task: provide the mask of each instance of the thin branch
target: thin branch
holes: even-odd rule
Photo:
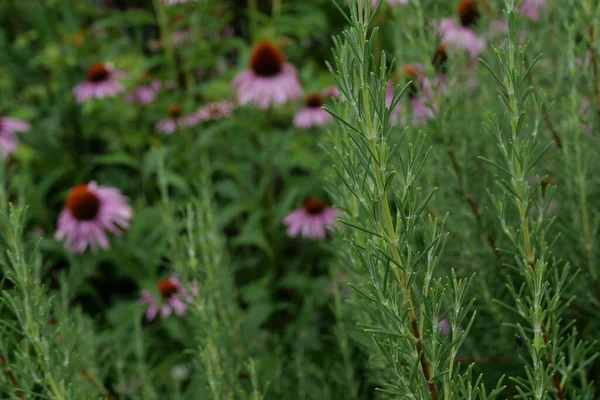
[[[19,387],[18,383],[11,369],[6,360],[3,356],[0,355],[0,363],[9,379],[15,388]],[[15,394],[19,399],[24,400],[25,398],[23,394],[23,393],[18,390],[16,390]]]

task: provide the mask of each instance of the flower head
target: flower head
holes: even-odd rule
[[[262,41],[255,46],[251,55],[249,68],[240,73],[233,81],[233,86],[236,91],[239,103],[243,105],[252,104],[265,110],[272,105],[280,105],[288,101],[298,99],[302,94],[302,90],[295,67],[286,61],[283,53],[276,45],[268,41]]]
[[[140,104],[142,105],[146,105],[151,103],[155,100],[159,93],[161,88],[161,84],[159,80],[155,78],[148,74],[145,74],[144,78],[145,82],[136,87],[132,92],[127,95],[126,100],[127,102]]]
[[[141,304],[147,304],[149,307],[145,317],[147,321],[151,321],[155,319],[158,314],[163,319],[170,316],[173,312],[179,316],[184,315],[187,309],[187,305],[192,299],[185,288],[181,284],[178,278],[171,277],[157,282],[156,288],[160,294],[160,300],[147,290],[143,290],[141,296],[138,301]]]
[[[470,27],[475,25],[480,16],[480,12],[479,11],[476,0],[461,0],[458,5],[457,9],[461,25],[465,27]]]
[[[305,99],[305,107],[300,110],[295,116],[293,121],[295,126],[300,129],[307,129],[314,127],[321,126],[328,123],[333,122],[333,117],[326,111],[322,108],[323,104],[323,99],[320,93],[312,93]]]
[[[211,120],[215,121],[230,116],[234,109],[235,109],[235,105],[230,102],[225,101],[221,102],[211,103],[202,107],[196,112],[196,116],[199,121],[206,121]]]
[[[525,0],[521,10],[523,15],[527,18],[533,21],[538,21],[540,18],[540,14],[539,9],[545,5],[546,0]]]
[[[192,115],[185,117],[182,116],[182,109],[180,105],[173,105],[167,108],[167,113],[169,117],[158,122],[155,127],[157,131],[166,135],[169,135],[173,133],[177,130],[182,128],[195,126],[200,121],[196,115]]]
[[[73,90],[75,96],[78,103],[82,103],[92,99],[99,99],[116,96],[124,90],[123,85],[117,80],[125,75],[123,72],[115,71],[111,63],[97,63],[88,68],[85,81],[77,85]]]
[[[428,104],[433,103],[434,110],[435,108],[433,88],[431,83],[424,73],[424,68],[422,64],[408,64],[402,68],[405,81],[410,82],[406,92],[408,99],[409,110],[405,109],[399,102],[391,115],[391,121],[396,122],[400,121],[404,125],[407,121],[407,114],[410,114],[412,124],[419,126],[424,125],[436,115]],[[390,106],[393,98],[395,85],[393,81],[389,81],[386,90],[386,105]]]
[[[442,19],[439,24],[438,31],[441,37],[443,45],[449,46],[458,49],[462,49],[468,52],[470,56],[474,59],[486,48],[487,44],[485,38],[478,36],[472,29],[475,25],[480,17],[480,13],[477,5],[476,0],[461,0],[458,5],[458,9],[459,25],[455,19],[451,18]]]
[[[326,237],[326,228],[334,225],[338,212],[337,210],[318,199],[307,199],[302,208],[296,210],[284,218],[283,222],[286,226],[288,236],[293,237],[301,236],[308,239],[318,239]]]
[[[0,114],[0,158],[8,158],[17,150],[19,142],[16,132],[27,132],[31,129],[31,125],[27,122],[16,119],[3,117]]]
[[[86,184],[77,185],[71,189],[66,199],[65,206],[58,219],[58,226],[55,236],[56,241],[66,239],[66,247],[74,253],[82,253],[90,246],[94,252],[99,247],[107,250],[110,246],[109,241],[106,235],[106,230],[118,236],[123,230],[128,228],[134,213],[133,209],[128,205],[126,197],[122,195],[118,189],[114,188],[99,186],[94,182]]]

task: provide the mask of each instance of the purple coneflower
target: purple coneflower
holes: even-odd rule
[[[272,105],[280,105],[288,101],[298,99],[303,93],[298,77],[296,68],[286,61],[282,52],[274,43],[267,41],[261,41],[254,47],[250,60],[249,68],[240,73],[233,81],[233,86],[236,90],[238,101],[241,105],[252,104],[265,110]]]
[[[126,74],[114,69],[111,63],[97,63],[88,68],[86,81],[79,84],[73,89],[77,102],[80,103],[93,99],[100,99],[108,97],[113,97],[121,93],[124,89],[123,85],[117,80]]]
[[[475,25],[480,16],[479,10],[475,0],[461,0],[458,7],[458,11],[460,24],[453,18],[445,18],[440,21],[438,29],[443,44],[451,47],[463,49],[469,53],[470,57],[474,59],[486,48],[487,44],[485,38],[479,36],[470,28]]]
[[[17,150],[19,142],[16,132],[27,132],[31,129],[31,125],[27,122],[16,119],[3,117],[0,114],[0,157],[7,159],[9,157]]]
[[[304,238],[311,239],[318,239],[326,237],[326,228],[334,225],[338,211],[332,207],[327,205],[322,201],[318,199],[307,199],[302,208],[296,210],[284,218],[283,222],[286,226],[288,236],[293,237],[300,235]]]
[[[215,121],[230,116],[234,109],[235,109],[235,105],[231,102],[223,101],[209,104],[202,107],[197,111],[196,116],[199,121],[206,121],[211,120]]]
[[[540,14],[539,9],[545,5],[546,0],[524,0],[524,2],[521,10],[523,15],[527,18],[533,21],[538,21],[540,18]]]
[[[67,197],[64,210],[60,214],[58,221],[58,226],[55,236],[56,240],[66,239],[66,247],[74,253],[82,253],[90,246],[94,252],[99,247],[107,249],[111,246],[105,232],[109,231],[118,236],[123,230],[128,228],[134,213],[133,209],[128,205],[126,197],[122,195],[118,189],[114,188],[98,186],[94,181],[87,184],[77,185],[71,189]]]
[[[160,121],[156,125],[156,129],[157,131],[166,135],[170,135],[179,129],[184,128],[195,126],[199,121],[198,117],[195,115],[191,115],[186,117],[182,117],[182,108],[178,105],[172,105],[167,110],[169,117]]]
[[[436,106],[434,102],[432,84],[425,76],[423,70],[423,65],[417,64],[404,66],[403,71],[404,78],[411,83],[406,92],[409,107],[413,125],[420,126],[427,124],[428,120],[434,118],[435,113],[427,103],[432,103],[435,109]],[[391,115],[391,122],[407,123],[406,115],[408,113],[404,110],[399,102],[395,109]],[[392,102],[394,90],[394,84],[390,80],[386,89],[386,104],[389,106]]]
[[[155,297],[149,290],[143,290],[141,296],[138,301],[141,304],[145,304],[150,305],[145,317],[147,321],[153,321],[159,314],[162,319],[169,317],[173,312],[179,316],[184,315],[187,309],[186,303],[192,301],[191,297],[186,290],[181,284],[177,277],[172,277],[161,280],[157,283],[157,289],[161,296],[160,300]]]
[[[159,93],[161,88],[161,82],[157,79],[153,77],[149,74],[144,74],[143,80],[146,82],[136,87],[133,92],[129,93],[126,98],[127,102],[140,104],[142,105],[146,105],[151,103],[155,100]]]
[[[341,96],[341,92],[339,90],[336,86],[331,86],[322,90],[322,96],[327,99],[328,98],[338,98]]]
[[[312,127],[318,127],[334,121],[332,116],[322,108],[323,104],[322,96],[318,93],[312,93],[306,98],[305,105],[295,116],[293,122],[296,127],[300,129],[308,129]]]

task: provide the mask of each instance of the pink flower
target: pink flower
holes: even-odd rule
[[[126,100],[127,102],[140,104],[142,105],[146,105],[151,103],[155,100],[159,93],[161,88],[161,82],[157,79],[152,79],[148,85],[140,85],[132,92],[127,95]]]
[[[447,18],[440,21],[438,29],[443,44],[458,49],[462,49],[468,52],[471,58],[476,58],[480,53],[484,51],[487,46],[485,38],[478,36],[471,28],[460,25],[459,26],[454,18]]]
[[[322,201],[318,199],[309,199],[304,202],[304,207],[296,210],[284,218],[283,222],[286,226],[288,236],[296,238],[299,234],[303,237],[309,239],[317,239],[326,237],[326,228],[334,225],[338,212],[332,207],[327,205]]]
[[[181,284],[177,277],[172,277],[161,280],[157,283],[157,289],[161,296],[160,300],[155,297],[149,290],[143,290],[141,296],[137,303],[150,305],[145,317],[147,321],[153,321],[160,312],[160,318],[168,318],[173,312],[179,316],[184,315],[187,309],[187,305],[192,299],[185,288]]]
[[[288,101],[298,99],[303,93],[298,77],[296,69],[293,65],[285,61],[284,55],[276,45],[268,41],[262,41],[255,46],[252,52],[249,68],[239,74],[232,82],[238,98],[238,102],[242,105],[252,104],[262,109],[266,109],[273,105],[280,105]]]
[[[336,86],[331,86],[322,90],[322,96],[326,98],[338,98],[341,96],[341,92],[339,90]]]
[[[64,210],[60,214],[58,221],[58,226],[55,236],[56,240],[66,239],[65,247],[74,253],[82,253],[90,246],[94,252],[98,246],[104,249],[108,249],[110,245],[105,232],[109,231],[118,236],[122,233],[122,229],[128,229],[134,210],[128,205],[126,197],[122,195],[118,189],[114,188],[98,186],[94,181],[87,184],[77,185],[71,189],[67,197]]]
[[[0,157],[6,159],[12,155],[17,150],[19,142],[17,135],[14,133],[21,132],[27,132],[31,129],[31,125],[27,122],[16,119],[3,117],[0,114]]]
[[[334,121],[332,116],[328,112],[323,109],[323,101],[321,95],[318,93],[312,93],[306,98],[305,105],[295,116],[293,122],[296,127],[300,129],[308,129],[312,127],[318,127]]]
[[[178,105],[174,105],[166,109],[170,117],[157,122],[155,129],[159,132],[168,135],[173,134],[177,130],[183,128],[187,128],[195,126],[200,121],[197,115],[193,115],[182,117],[182,108]]]
[[[448,336],[448,335],[450,332],[450,324],[448,318],[444,318],[443,320],[438,323],[438,329],[440,329],[440,332],[442,336]]]
[[[428,120],[434,118],[437,107],[434,101],[434,93],[432,85],[430,81],[424,74],[424,69],[422,64],[409,65],[403,67],[403,73],[406,81],[412,81],[406,92],[408,99],[409,110],[404,110],[399,102],[391,114],[391,121],[407,124],[407,113],[412,117],[411,121],[413,125],[420,126],[427,124]],[[393,82],[389,80],[386,90],[386,104],[389,108],[392,102],[395,86]],[[445,91],[445,87],[440,84],[440,88]],[[430,102],[433,106],[434,110],[428,105]]]
[[[124,77],[124,73],[119,71],[115,71],[111,63],[98,63],[92,65],[87,72],[87,80],[76,86],[73,90],[75,96],[78,103],[82,103],[92,99],[99,99],[116,96],[124,90],[123,86],[117,79]]]
[[[235,108],[234,104],[230,102],[225,101],[221,102],[212,103],[200,108],[196,113],[196,116],[199,121],[206,121],[211,120],[215,121],[230,116]]]
[[[545,5],[546,0],[524,0],[524,2],[521,10],[523,15],[529,19],[537,22],[540,18],[540,14],[539,9]]]

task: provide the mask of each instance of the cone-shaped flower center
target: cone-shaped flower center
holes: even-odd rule
[[[157,284],[157,287],[163,298],[168,298],[175,294],[179,291],[178,286],[170,279],[162,279],[164,280],[160,280]]]
[[[87,71],[87,81],[97,83],[107,80],[109,76],[110,72],[103,63],[97,63],[89,67]]]
[[[308,96],[305,101],[306,106],[310,108],[320,108],[323,106],[323,102],[321,96],[317,93],[313,93],[309,95]]]
[[[185,22],[186,18],[186,16],[181,14],[172,18],[171,22],[174,24],[182,23]]]
[[[468,27],[474,25],[480,17],[480,14],[475,0],[461,0],[458,6],[458,12],[460,21],[462,26]]]
[[[285,61],[284,53],[274,44],[268,41],[262,41],[255,46],[252,52],[250,63],[251,68],[256,75],[266,77],[271,77],[276,75],[280,72]]]
[[[175,119],[179,118],[182,114],[182,111],[181,106],[177,105],[173,105],[169,107],[167,111],[171,118]]]
[[[318,215],[322,213],[326,206],[326,204],[322,201],[318,199],[307,199],[304,203],[304,207],[308,214],[314,215]]]
[[[96,194],[89,190],[88,185],[83,184],[73,187],[69,193],[66,202],[66,207],[74,218],[81,221],[93,220],[98,214],[100,207],[100,200]]]
[[[448,57],[448,55],[446,51],[444,46],[440,46],[436,51],[433,56],[432,63],[436,72],[444,73],[447,72],[447,68],[446,64]]]
[[[416,96],[418,92],[418,71],[414,66],[410,65],[406,65],[403,69],[403,74],[407,82],[408,81],[412,81],[406,92],[409,97],[412,98]]]

